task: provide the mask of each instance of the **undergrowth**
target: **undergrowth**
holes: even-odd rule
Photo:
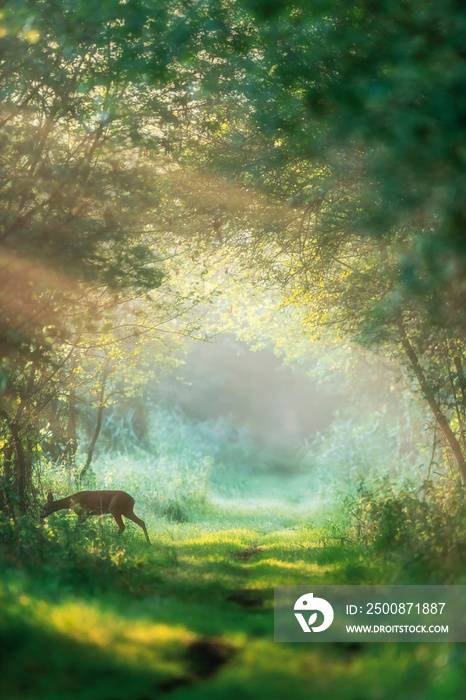
[[[350,648],[344,645],[280,645],[273,642],[273,587],[280,584],[395,584],[465,583],[465,556],[466,505],[463,491],[446,480],[426,481],[366,468],[362,478],[338,478],[343,463],[325,473],[322,459],[315,471],[296,470],[287,476],[249,470],[247,443],[215,450],[214,423],[201,434],[193,424],[159,414],[158,439],[152,438],[152,449],[100,451],[84,484],[78,483],[79,457],[76,471],[44,461],[36,488],[42,498],[50,488],[58,498],[80,488],[123,488],[136,498],[135,512],[145,519],[153,544],[148,547],[139,528],[130,523],[121,537],[111,516],[89,519],[78,528],[74,512],[60,511],[39,522],[37,506],[26,516],[2,512],[0,524],[0,687],[7,700],[60,700],[64,698],[138,700],[170,694],[171,699],[237,698],[282,700],[290,695],[301,700],[309,698],[309,673],[314,680],[312,693],[324,700],[454,699],[461,693],[466,664],[453,645],[383,644]],[[234,469],[233,453],[244,455]],[[250,451],[251,464],[258,457]]]
[[[368,553],[398,561],[402,569],[403,582],[416,583],[458,583],[466,581],[466,492],[464,487],[444,479],[437,482],[426,480],[420,485],[404,491],[397,491],[389,481],[379,488],[369,487],[363,482],[359,485],[358,499],[347,498],[345,506],[352,521],[347,531],[348,537],[364,546]]]

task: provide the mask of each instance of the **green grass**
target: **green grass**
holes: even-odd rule
[[[74,514],[56,514],[39,526],[26,519],[2,527],[0,553],[2,568],[0,579],[0,684],[2,698],[37,700],[145,700],[167,696],[176,700],[248,698],[274,700],[321,698],[332,700],[415,700],[452,700],[462,695],[466,667],[461,645],[431,644],[281,644],[273,642],[273,586],[283,584],[403,583],[403,562],[383,551],[375,556],[357,542],[341,541],[334,532],[328,503],[295,498],[292,490],[272,478],[268,496],[265,479],[253,497],[219,498],[209,501],[193,522],[176,523],[144,513],[154,546],[146,546],[141,530],[130,523],[121,539],[115,534],[116,526],[110,517],[90,520],[81,530],[76,530]]]

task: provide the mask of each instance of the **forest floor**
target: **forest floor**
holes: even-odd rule
[[[111,518],[94,519],[77,531],[72,514],[57,514],[39,526],[26,519],[16,521],[14,540],[4,529],[0,555],[0,696],[6,700],[68,700],[149,700],[166,696],[174,700],[260,698],[271,700],[322,698],[330,700],[415,700],[451,700],[461,696],[465,675],[462,645],[416,643],[342,644],[319,643],[299,644],[275,643],[273,637],[273,586],[281,584],[350,584],[399,583],[397,559],[382,555],[372,560],[359,544],[330,538],[312,524],[314,512],[258,497],[250,499],[217,499],[195,523],[171,523],[162,519],[147,520],[153,544],[145,544],[142,532],[131,523],[120,539]]]

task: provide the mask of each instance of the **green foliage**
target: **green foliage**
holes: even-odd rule
[[[138,565],[138,555],[123,560],[124,549],[115,543],[115,530],[112,537],[110,528],[106,525],[86,523],[76,529],[76,516],[62,513],[50,521],[39,524],[24,516],[13,519],[2,518],[0,524],[1,555],[4,566],[22,571],[23,575],[32,576],[40,569],[49,587],[49,594],[53,596],[54,590],[79,588],[95,595],[114,586],[122,591],[130,589],[134,593],[138,590],[143,591],[145,575]]]
[[[328,670],[319,690],[319,698],[394,698],[408,700],[410,692],[425,693],[436,685],[432,669],[440,662],[450,687],[457,691],[461,661],[448,654],[442,645],[367,645],[356,654],[338,645],[320,649],[303,645],[292,653],[274,642],[270,623],[273,607],[273,585],[317,583],[462,583],[465,548],[458,525],[466,519],[462,492],[425,483],[423,493],[402,491],[402,476],[382,482],[378,469],[368,470],[366,486],[355,502],[343,464],[325,475],[322,465],[311,479],[308,474],[280,477],[263,470],[256,475],[239,462],[235,474],[227,439],[235,439],[235,431],[220,422],[220,434],[212,421],[202,424],[184,419],[180,412],[157,407],[149,418],[153,454],[100,450],[88,486],[105,488],[106,470],[109,484],[128,490],[136,499],[136,510],[145,520],[154,545],[147,547],[140,532],[129,522],[121,537],[111,517],[91,518],[78,529],[74,512],[59,511],[40,523],[27,517],[0,517],[0,643],[7,645],[1,681],[11,697],[49,700],[68,695],[85,698],[74,691],[76,674],[85,673],[96,700],[113,696],[134,700],[134,694],[179,692],[183,698],[233,696],[283,698],[283,689],[304,700],[308,695],[307,675],[311,664]],[[353,440],[355,456],[371,437],[361,427],[341,420],[326,444],[321,437],[321,458],[342,451],[341,444]],[[69,494],[74,478],[63,465],[50,464],[41,469],[41,485]],[[394,439],[389,430],[382,441],[379,429],[374,432],[382,450]],[[228,454],[230,462],[218,462],[220,454]],[[53,652],[43,653],[45,639]],[[325,500],[316,493],[318,482]],[[282,684],[277,692],[277,674]]]
[[[381,409],[374,410],[371,404],[354,408],[340,416],[336,416],[327,432],[307,441],[301,469],[307,471],[309,484],[324,498],[330,493],[344,499],[350,494],[355,495],[360,481],[375,488],[389,480],[397,489],[419,487],[428,471],[433,449],[424,443],[430,439],[422,411],[417,414],[416,407],[408,400],[409,408],[405,404],[404,409],[394,396],[383,404]]]
[[[275,643],[270,622],[273,609],[273,585],[320,583],[336,584],[440,582],[439,554],[431,568],[410,568],[402,580],[398,555],[402,544],[382,548],[368,542],[338,537],[335,529],[309,525],[309,520],[319,519],[322,503],[296,502],[296,483],[262,476],[259,483],[264,498],[234,495],[193,523],[165,523],[150,516],[148,523],[154,542],[151,548],[128,530],[118,539],[112,522],[93,520],[77,530],[74,515],[56,513],[40,525],[25,517],[13,521],[2,517],[0,528],[0,630],[2,685],[10,699],[58,700],[65,693],[67,697],[103,699],[112,696],[125,700],[169,693],[185,698],[213,697],[283,698],[285,692],[303,700],[309,696],[308,673],[314,669],[319,698],[390,699],[407,700],[415,694],[434,700],[444,698],[447,685],[453,697],[461,692],[465,660],[447,645],[365,645],[356,652],[341,645],[301,645],[295,650]],[[462,570],[450,571],[446,582],[462,582]],[[380,502],[380,494],[372,494],[371,503]],[[454,495],[444,492],[443,506]],[[376,517],[382,522],[382,504]],[[85,673],[86,687],[80,682]]]
[[[138,449],[134,446],[130,454],[122,454],[118,452],[118,444],[110,451],[100,452],[99,461],[94,466],[94,478],[101,488],[120,488],[128,491],[153,513],[178,522],[190,520],[203,510],[206,503],[208,488],[208,480],[214,461],[208,450],[213,446],[200,437],[196,425],[184,422],[175,413],[156,407],[151,414],[151,426],[149,434],[149,452]]]
[[[136,393],[143,367],[136,369],[143,338],[164,315],[173,318],[182,313],[183,301],[178,298],[176,311],[146,295],[159,287],[163,279],[162,246],[155,240],[153,220],[161,201],[161,176],[151,149],[151,137],[159,144],[154,105],[156,89],[140,80],[140,51],[156,27],[168,33],[166,9],[162,2],[155,6],[149,31],[147,27],[148,9],[143,3],[123,3],[116,13],[114,2],[98,4],[84,0],[77,3],[35,3],[25,0],[18,3],[3,2],[0,20],[1,86],[0,143],[4,178],[0,198],[1,251],[0,268],[2,279],[0,343],[0,436],[6,480],[13,478],[21,512],[25,512],[32,493],[32,479],[41,432],[49,430],[51,451],[61,451],[72,465],[76,446],[76,400],[97,403],[101,410],[110,393]],[[154,73],[159,63],[159,88],[165,85],[166,50],[149,62]],[[125,386],[117,375],[123,361],[126,365]],[[152,347],[153,358],[161,356],[160,347]]]
[[[167,317],[180,332],[180,314],[217,295],[223,279],[247,273],[252,285],[271,284],[282,289],[277,303],[300,308],[299,329],[306,340],[323,334],[314,327],[335,329],[333,338],[353,337],[406,360],[464,477],[466,392],[464,343],[466,267],[464,185],[464,9],[456,2],[259,2],[249,0],[56,2],[4,1],[0,17],[2,190],[0,196],[1,251],[0,358],[2,481],[0,525],[0,639],[7,651],[1,674],[8,698],[119,697],[131,700],[172,692],[173,697],[308,698],[310,675],[316,697],[329,698],[456,698],[463,688],[464,660],[450,648],[414,647],[359,651],[279,648],[270,635],[273,583],[464,582],[464,491],[426,482],[420,492],[409,471],[419,460],[406,445],[413,424],[404,407],[398,423],[386,414],[361,421],[339,419],[327,440],[312,445],[315,474],[284,479],[250,475],[258,460],[240,430],[220,420],[196,425],[162,411],[155,412],[153,432],[143,429],[146,450],[134,450],[134,422],[109,415],[103,430],[118,449],[98,450],[85,484],[129,490],[145,510],[157,544],[150,553],[130,526],[118,541],[110,518],[90,521],[77,530],[73,513],[57,513],[41,525],[27,517],[28,498],[53,486],[57,496],[79,489],[77,473],[86,456],[78,450],[77,403],[87,402],[100,411],[90,440],[97,439],[103,410],[122,396],[140,396],[146,367],[162,360],[161,348],[141,362],[141,337],[156,335]],[[154,298],[166,268],[175,284]],[[367,484],[354,501],[355,476],[364,472]],[[193,317],[183,332],[208,333]],[[339,490],[348,496],[343,506],[335,498]]]
[[[396,560],[400,567],[401,580],[413,583],[421,578],[432,583],[449,583],[463,580],[466,555],[465,527],[466,523],[466,501],[463,487],[453,486],[446,479],[437,484],[426,480],[421,486],[405,491],[396,490],[389,481],[378,488],[369,487],[362,483],[359,488],[359,500],[350,504],[350,512],[354,519],[352,527],[353,536],[369,547],[371,552]]]
[[[69,413],[58,410],[70,464],[76,449],[73,388],[79,384],[78,398],[94,401],[103,412],[107,374],[114,394],[135,394],[143,381],[130,347],[118,353],[127,326],[135,337],[155,330],[159,324],[135,322],[144,305],[133,298],[160,286],[166,265],[174,277],[180,260],[204,258],[203,280],[213,259],[213,278],[226,276],[221,249],[263,283],[278,282],[291,304],[305,308],[305,335],[314,326],[338,326],[340,337],[350,333],[366,344],[377,344],[407,359],[461,470],[464,464],[463,332],[462,301],[464,286],[462,116],[463,57],[457,43],[466,18],[456,4],[384,2],[375,8],[362,1],[350,7],[332,2],[290,4],[210,1],[197,3],[125,2],[116,10],[111,2],[35,3],[3,3],[0,37],[3,51],[3,163],[7,179],[0,203],[4,226],[1,266],[5,282],[2,380],[5,408],[2,438],[7,481],[16,472],[19,506],[24,512],[40,433],[54,417],[47,415],[51,394],[69,398]],[[181,299],[179,286],[168,315],[173,318],[202,299],[200,281]],[[116,370],[124,361],[132,369],[126,388]],[[122,311],[120,294],[128,304]],[[203,331],[193,322],[191,331]]]

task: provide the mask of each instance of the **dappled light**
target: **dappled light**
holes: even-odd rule
[[[466,585],[466,307],[465,104],[464,9],[449,1],[362,3],[250,0],[4,1],[0,10],[0,693],[5,700],[239,700],[455,700],[465,693],[466,661],[459,641],[431,643],[432,637],[386,637],[379,642],[323,640],[337,614],[313,587],[330,586],[452,591]],[[279,642],[280,587],[307,587],[287,612],[301,643]],[[440,607],[432,601],[417,613],[427,623]],[[361,614],[348,598],[347,615]],[[454,624],[466,626],[459,609]]]

